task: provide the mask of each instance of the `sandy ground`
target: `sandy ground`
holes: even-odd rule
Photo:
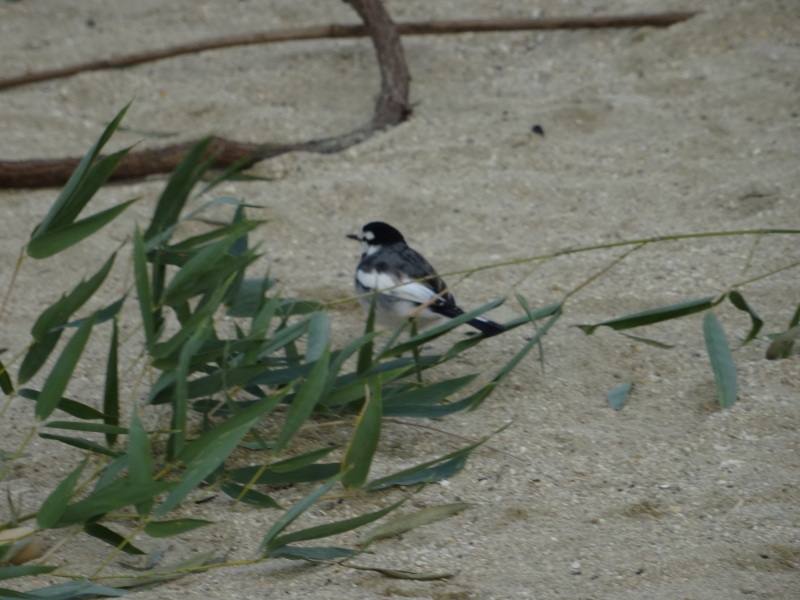
[[[366,571],[275,562],[199,573],[142,594],[138,598],[382,598],[490,599],[795,598],[800,594],[800,365],[797,358],[766,362],[767,333],[785,329],[800,299],[797,266],[739,288],[767,322],[759,339],[735,352],[742,401],[720,412],[702,336],[700,315],[637,332],[674,346],[664,351],[605,330],[587,338],[573,326],[713,294],[799,260],[796,235],[665,241],[637,251],[568,300],[563,318],[544,341],[544,370],[533,354],[479,411],[434,425],[473,440],[514,421],[446,485],[432,485],[411,502],[417,507],[461,500],[473,506],[462,515],[384,542],[358,563],[415,571],[455,573],[451,579],[433,582],[394,581]],[[370,220],[388,220],[445,272],[601,243],[682,233],[800,226],[800,5],[791,0],[708,0],[701,16],[667,29],[509,33],[405,38],[416,114],[410,121],[340,155],[289,155],[255,168],[275,181],[228,184],[221,192],[263,205],[268,224],[258,232],[268,259],[262,264],[292,295],[326,301],[348,296],[358,249],[343,237]],[[214,133],[249,141],[291,141],[342,133],[362,123],[370,113],[378,81],[369,40],[303,42],[211,52],[109,72],[97,72],[1,92],[2,159],[82,155],[118,109],[134,100],[125,124],[132,130],[177,134],[170,141]],[[357,20],[345,4],[333,1],[194,0],[0,2],[0,50],[7,75],[227,34]],[[25,261],[2,322],[4,361],[26,347],[32,318],[101,262],[151,210],[163,178],[109,187],[95,201],[100,208],[138,195],[143,200],[109,230],[51,261]],[[451,284],[464,307],[476,306],[502,294],[512,299],[495,313],[500,320],[518,316],[517,292],[536,307],[558,301],[620,256],[620,249],[569,255],[546,262],[489,270]],[[699,4],[676,0],[396,2],[387,3],[396,19],[602,14],[694,9]],[[165,547],[167,561],[213,547],[232,560],[250,559],[277,512],[232,510],[223,496],[191,512],[220,524],[174,540],[137,540],[147,551]],[[56,442],[35,440],[2,488],[24,514],[34,509],[77,458]],[[20,250],[57,191],[0,191],[0,282],[6,290]],[[394,424],[387,427],[375,472],[387,473],[464,445],[460,438]],[[531,333],[519,330],[487,342],[452,369],[494,373]],[[85,572],[108,554],[95,543],[78,537],[51,560],[65,573]],[[314,508],[311,522],[343,518],[393,502],[396,491]],[[15,448],[32,420],[31,404],[18,398],[1,423],[4,449]],[[364,317],[353,303],[331,312],[337,344],[357,335]],[[102,369],[87,363],[69,393],[99,403]],[[715,311],[737,348],[750,326],[745,315],[725,303]],[[604,402],[607,391],[628,380],[638,384],[628,406],[615,412]],[[278,491],[283,502],[297,501],[307,488]],[[114,138],[115,147],[141,139],[135,132]]]

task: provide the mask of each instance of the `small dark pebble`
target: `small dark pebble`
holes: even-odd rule
[[[536,124],[532,126],[531,131],[535,134],[539,135],[543,137],[545,136],[545,133],[541,125]]]

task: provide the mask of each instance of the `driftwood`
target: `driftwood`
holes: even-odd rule
[[[251,34],[188,44],[160,50],[25,75],[0,81],[0,89],[71,75],[84,71],[123,67],[199,51],[242,45],[308,39],[370,36],[375,48],[381,76],[380,91],[372,117],[368,123],[353,131],[338,136],[296,143],[264,145],[214,138],[207,151],[214,156],[214,167],[221,168],[242,160],[245,168],[263,160],[294,151],[325,153],[337,152],[363,141],[381,129],[401,123],[410,116],[409,89],[410,77],[400,41],[400,35],[413,35],[501,31],[656,26],[664,27],[691,18],[697,12],[679,12],[622,16],[532,19],[521,20],[444,21],[394,24],[380,0],[345,0],[360,16],[365,25],[339,25]],[[65,183],[79,162],[80,157],[44,160],[0,161],[0,188],[30,188],[59,186]],[[117,180],[138,178],[151,174],[172,172],[186,152],[197,142],[193,141],[129,153],[124,157],[110,178]]]
[[[0,80],[0,90],[74,75],[82,72],[129,67],[182,55],[241,46],[318,39],[363,37],[369,35],[366,25],[332,25],[251,33],[183,44],[165,48],[58,68],[29,73]],[[668,12],[664,13],[617,16],[563,17],[527,19],[504,19],[410,22],[396,24],[397,31],[401,36],[414,35],[437,35],[482,32],[599,28],[620,28],[645,26],[666,27],[689,19],[699,13],[695,12]]]
[[[372,119],[365,125],[343,135],[297,143],[270,145],[238,142],[217,137],[209,144],[208,154],[214,156],[213,166],[219,168],[229,166],[238,161],[243,161],[242,169],[263,160],[293,151],[328,153],[338,152],[363,141],[382,128],[399,124],[410,116],[409,89],[410,77],[396,28],[380,0],[346,0],[364,21],[376,51],[381,79],[381,86]],[[45,160],[0,161],[0,187],[13,188],[37,188],[63,185],[79,163],[80,157]],[[112,180],[139,178],[151,174],[171,172],[196,141],[192,141],[159,148],[127,153],[111,176]]]

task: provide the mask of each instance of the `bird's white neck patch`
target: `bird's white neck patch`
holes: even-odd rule
[[[380,250],[381,246],[372,244],[367,240],[362,240],[362,252],[364,256],[369,256],[375,253]]]

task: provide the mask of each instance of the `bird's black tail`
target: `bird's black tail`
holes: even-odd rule
[[[482,333],[484,337],[490,337],[499,334],[507,330],[504,326],[491,320],[480,317],[477,317],[467,322],[469,325],[477,329]]]

